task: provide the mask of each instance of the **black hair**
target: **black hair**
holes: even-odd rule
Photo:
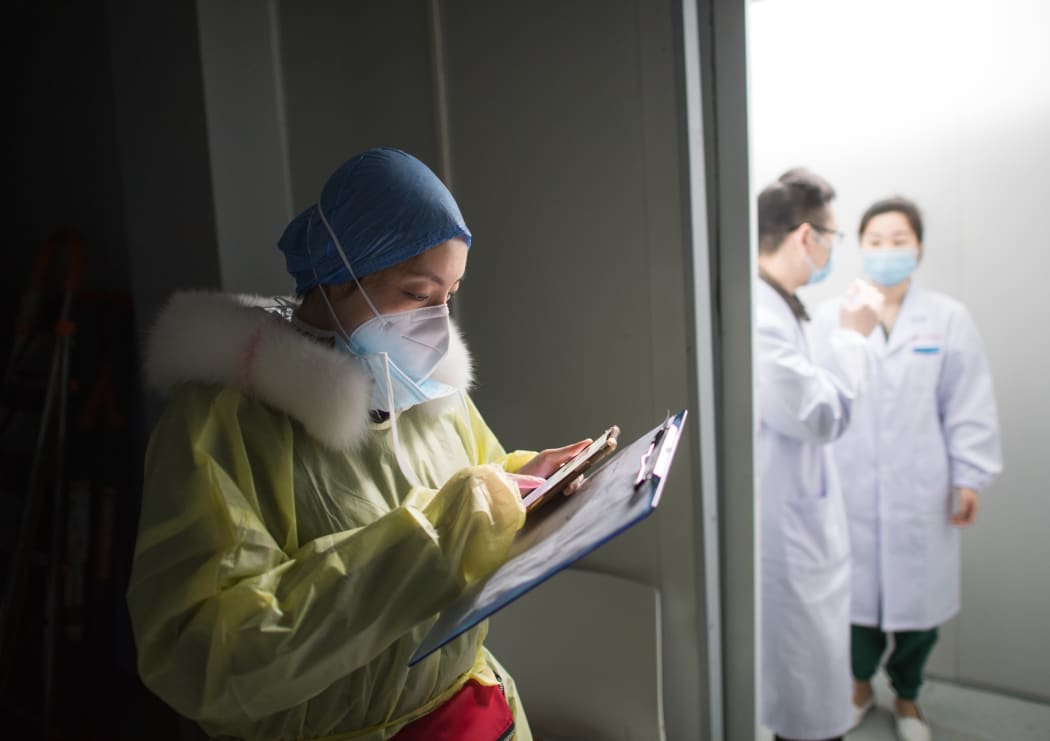
[[[877,216],[888,213],[900,213],[905,216],[920,245],[923,239],[923,220],[918,206],[911,200],[901,196],[893,196],[876,202],[868,208],[861,218],[857,236],[862,236],[871,219]]]
[[[766,254],[775,253],[789,233],[803,223],[813,223],[817,226],[825,226],[822,222],[827,219],[827,206],[835,196],[835,191],[825,179],[805,168],[798,167],[788,170],[758,195],[758,217],[759,251]]]

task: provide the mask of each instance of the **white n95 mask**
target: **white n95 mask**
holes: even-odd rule
[[[448,352],[450,337],[449,312],[447,304],[392,314],[377,315],[359,326],[349,337],[349,348],[355,355],[366,356],[387,353],[392,364],[417,383],[425,381]]]
[[[449,314],[447,304],[392,314],[377,315],[360,326],[350,335],[346,345],[350,352],[361,359],[375,381],[372,402],[373,408],[391,412],[400,411],[424,402],[457,393],[455,388],[431,379],[431,375],[448,351],[450,340]]]

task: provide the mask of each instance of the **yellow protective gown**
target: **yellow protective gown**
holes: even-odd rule
[[[340,452],[317,441],[298,420],[232,386],[192,382],[178,385],[152,436],[147,454],[143,504],[128,599],[139,656],[139,670],[146,685],[180,713],[196,720],[211,736],[250,739],[385,739],[450,698],[469,678],[492,685],[500,673],[515,715],[517,740],[532,739],[511,678],[482,647],[488,623],[480,624],[410,669],[408,660],[444,605],[501,563],[525,516],[518,491],[502,472],[518,470],[533,453],[506,454],[465,394],[407,410],[396,420],[401,448],[425,488],[411,487],[395,460],[390,421],[370,425],[357,446]]]

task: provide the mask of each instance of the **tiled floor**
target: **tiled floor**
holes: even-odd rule
[[[1031,702],[1008,696],[933,680],[928,680],[924,685],[919,705],[930,725],[934,741],[1050,741],[1050,705]],[[892,741],[896,739],[893,711],[893,695],[884,674],[880,673],[874,683],[877,698],[876,705],[857,729],[847,735],[848,741]]]
[[[934,680],[928,680],[923,687],[919,705],[931,727],[933,741],[1050,741],[1050,704],[1038,703]],[[893,694],[883,673],[875,677],[876,705],[868,714],[860,726],[846,736],[847,741],[897,741],[893,713]],[[765,731],[760,737],[760,741],[768,741],[772,735]]]

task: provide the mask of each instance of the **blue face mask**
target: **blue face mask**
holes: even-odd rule
[[[862,270],[871,280],[880,285],[888,287],[897,285],[909,277],[918,265],[918,250],[912,246],[903,248],[862,248]]]
[[[804,253],[805,260],[811,269],[811,273],[807,283],[811,285],[823,281],[830,273],[832,269],[834,251],[829,248],[828,258],[824,266],[818,267],[809,255],[808,252]]]

